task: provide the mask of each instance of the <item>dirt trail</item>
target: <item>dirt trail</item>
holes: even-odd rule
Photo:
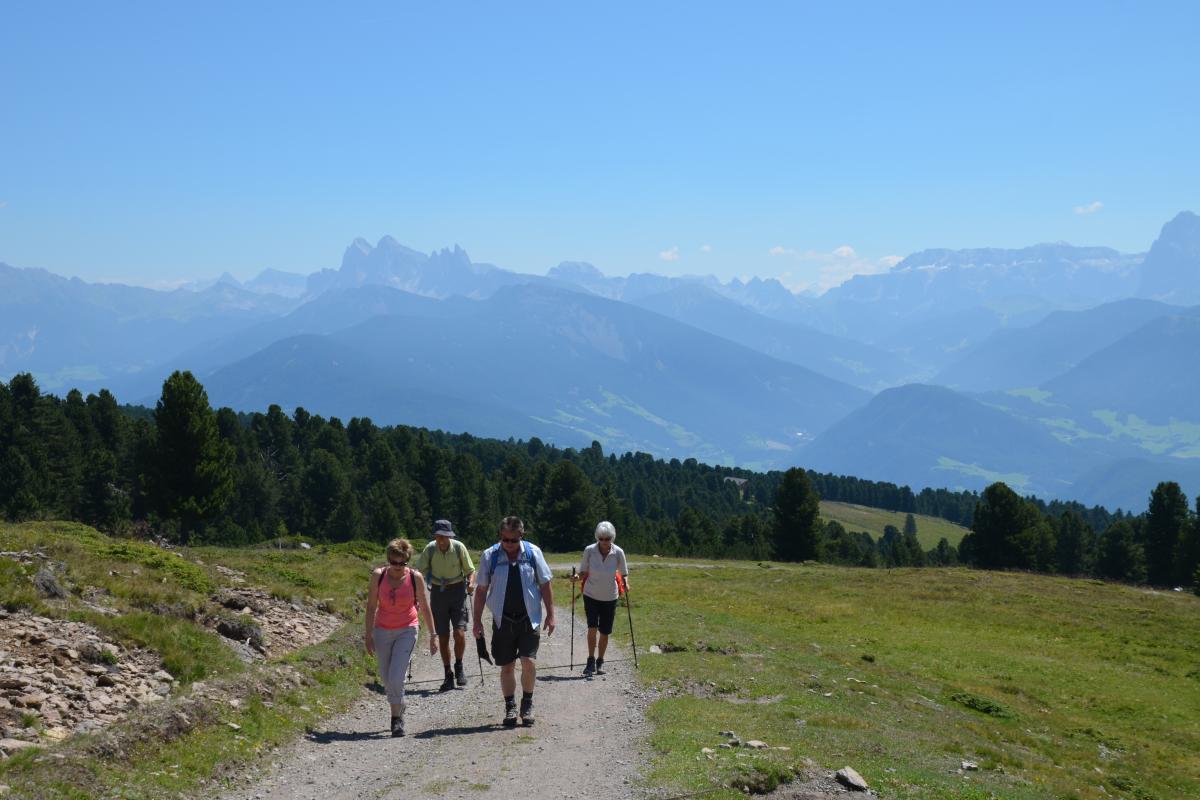
[[[570,611],[559,605],[557,632],[541,640],[535,706],[537,723],[532,727],[502,728],[503,706],[496,669],[485,662],[483,686],[468,631],[468,687],[444,693],[437,691],[443,673],[439,656],[429,656],[427,646],[414,657],[406,717],[407,737],[392,739],[387,732],[389,713],[385,696],[371,692],[343,714],[326,721],[294,745],[281,752],[262,779],[222,795],[225,800],[361,800],[424,797],[465,798],[579,798],[597,796],[596,783],[604,786],[603,796],[614,800],[645,796],[638,782],[648,749],[645,740],[649,730],[644,717],[648,696],[637,684],[626,652],[610,647],[604,675],[584,680],[578,663],[587,656],[581,605],[575,623],[575,671],[567,670],[570,652]]]

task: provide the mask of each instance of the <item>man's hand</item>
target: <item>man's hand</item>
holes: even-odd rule
[[[550,612],[543,624],[543,627],[547,636],[550,636],[556,628],[556,622],[554,614]]]
[[[429,652],[430,656],[435,655],[438,651],[438,637],[436,633],[431,634]]]
[[[474,638],[478,639],[483,636],[483,628],[481,623],[477,620],[473,623],[473,628],[472,630]]]

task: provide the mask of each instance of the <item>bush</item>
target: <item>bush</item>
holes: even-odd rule
[[[973,710],[992,716],[1003,718],[1012,718],[1012,714],[1008,709],[993,700],[966,692],[959,692],[950,696],[953,701]]]

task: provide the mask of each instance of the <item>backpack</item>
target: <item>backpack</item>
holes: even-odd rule
[[[531,550],[527,542],[521,541],[521,551],[517,561],[518,566],[523,563],[531,566],[536,571],[536,563]],[[500,545],[497,545],[490,556],[490,567],[489,572],[494,576],[497,568],[502,560],[507,560],[507,556]]]

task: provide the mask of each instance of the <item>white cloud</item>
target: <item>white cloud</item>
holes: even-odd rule
[[[680,256],[678,246],[673,246],[659,253],[659,258],[665,261],[673,262],[679,260]]]
[[[1100,201],[1095,201],[1091,203],[1083,206],[1078,206],[1074,208],[1074,212],[1079,215],[1088,215],[1093,214],[1099,211],[1103,208],[1103,203]]]
[[[889,255],[874,260],[860,256],[851,245],[842,245],[829,252],[812,250],[802,251],[777,245],[768,251],[769,256],[786,256],[798,263],[797,267],[778,276],[780,281],[792,291],[821,293],[841,284],[857,275],[879,274],[889,270],[903,259],[899,256]]]
[[[702,253],[708,253],[712,252],[712,246],[708,244],[704,244],[699,248]]]

